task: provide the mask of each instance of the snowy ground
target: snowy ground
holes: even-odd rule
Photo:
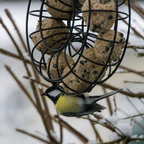
[[[36,131],[46,134],[40,118],[35,110],[29,101],[24,95],[21,91],[18,86],[9,74],[4,68],[4,64],[8,64],[25,85],[28,85],[29,89],[28,81],[23,79],[22,76],[25,75],[25,71],[22,70],[23,66],[21,62],[18,62],[15,64],[16,61],[0,54],[0,74],[1,72],[0,79],[0,143],[7,144],[19,144],[19,143],[23,144],[27,143],[28,144],[34,143],[37,144],[41,144],[41,142],[29,137],[15,131],[15,128],[25,129],[26,130],[33,133]],[[25,40],[25,21],[27,6],[27,1],[16,1],[12,2],[8,1],[0,1],[0,16],[8,27],[10,31],[15,38],[19,45],[21,45],[14,29],[4,12],[4,8],[8,8],[16,22],[23,37]],[[121,75],[120,79],[117,73],[109,81],[109,83],[114,84],[118,87],[127,87],[133,90],[136,89],[144,89],[142,85],[138,85],[128,84],[123,84],[123,80],[127,79],[128,80],[134,79],[138,81],[142,81],[140,77],[130,74],[129,75],[125,74]],[[89,124],[83,120],[72,118],[65,118],[65,120],[89,138],[89,139],[94,140],[95,137],[91,128]],[[122,64],[127,65],[132,68],[134,67],[138,70],[143,70],[143,58],[136,59],[134,56],[136,52],[128,50]],[[15,48],[6,33],[0,24],[0,48],[4,48],[13,52],[16,52]],[[127,100],[121,95],[118,95],[117,99],[119,107],[123,103],[123,109],[126,109],[128,113],[132,114],[136,114],[135,110],[131,108],[131,106],[127,102],[122,102]],[[64,131],[65,137],[64,136],[65,143],[80,143],[74,136]],[[130,37],[130,41],[134,43],[144,43],[141,39],[137,39],[134,37]],[[144,111],[143,105],[140,105],[139,101],[135,99],[135,103],[140,110]],[[143,22],[137,17],[140,26],[138,27],[143,27]],[[49,102],[52,109],[52,113],[55,112],[54,107],[51,102]],[[105,139],[108,140],[107,131],[104,134]],[[107,116],[108,116],[107,110],[102,113]],[[34,7],[37,7],[39,2],[35,2]],[[144,2],[141,2],[141,5],[144,6]],[[95,90],[91,91],[94,95]],[[57,124],[55,129],[58,129]],[[106,104],[104,101],[102,103]],[[101,133],[103,130],[101,128]],[[102,91],[96,92],[98,93]],[[81,126],[85,125],[85,127]],[[35,24],[34,27],[35,29]]]

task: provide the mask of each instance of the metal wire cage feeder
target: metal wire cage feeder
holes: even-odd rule
[[[88,9],[84,10],[83,5],[80,0],[68,0],[71,2],[67,4],[65,0],[57,0],[52,3],[59,3],[59,8],[61,4],[62,5],[69,8],[69,10],[61,9],[52,5],[51,2],[53,0],[40,0],[39,10],[32,7],[32,0],[29,0],[27,11],[26,24],[26,35],[28,48],[31,59],[34,66],[38,73],[47,81],[51,83],[57,89],[65,93],[70,94],[76,94],[85,92],[89,92],[98,84],[104,83],[107,80],[115,73],[119,66],[124,56],[126,49],[129,37],[130,29],[130,0],[114,0],[115,5],[115,9],[93,9],[92,4],[92,0],[87,0]],[[103,13],[107,16],[108,12],[111,15],[112,13],[115,18],[113,25],[110,29],[113,33],[112,39],[108,39],[101,36],[107,32],[101,32],[102,27],[101,29],[100,25],[102,22],[97,26],[93,24],[93,28],[101,30],[100,32],[94,30],[90,28],[92,24],[91,23],[93,13],[99,14]],[[102,47],[106,43],[110,45],[105,47],[105,53],[109,51],[104,61],[99,59],[96,55],[101,55],[101,53],[97,54],[94,48],[99,44],[100,42]],[[123,20],[127,21],[126,33],[124,34],[125,40],[117,40],[117,33],[120,26]],[[122,44],[123,48],[120,54],[118,59],[114,60],[111,59],[116,45]],[[51,27],[43,27],[43,19],[50,21],[54,21],[64,23],[65,26],[55,26],[54,22]],[[30,31],[31,22],[33,22],[34,17],[38,22],[38,30]],[[30,38],[38,33],[40,38],[36,43],[32,44]],[[113,0],[95,0],[102,4],[113,1]],[[43,43],[45,49],[41,50],[39,45]],[[124,10],[121,8],[124,3],[128,6]],[[50,15],[46,9],[48,6],[51,10]],[[67,15],[63,17],[57,16],[61,13]],[[87,19],[86,21],[82,15],[87,14]],[[45,31],[49,31],[49,36],[44,34]],[[51,13],[52,10],[55,14],[54,17]],[[109,15],[109,19],[112,19],[113,17]],[[62,30],[67,29],[64,31],[59,31],[60,28]],[[50,33],[52,31],[57,31],[54,33]],[[119,32],[122,38],[123,34]],[[100,41],[98,43],[95,41]]]

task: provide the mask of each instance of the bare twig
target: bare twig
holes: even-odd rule
[[[112,131],[113,132],[115,132],[115,127],[114,127],[110,124],[107,122],[102,123],[99,121],[101,119],[102,119],[101,117],[100,119],[99,120],[94,120],[92,119],[90,120],[94,123],[92,124],[99,124],[104,127]],[[87,117],[79,117],[82,119],[89,120]],[[97,115],[93,114],[94,117],[97,117]],[[105,121],[105,118],[103,118],[104,119]]]
[[[87,118],[88,116],[88,120],[89,120],[94,131],[97,139],[97,136],[99,140],[102,144],[103,142],[103,141],[98,131],[94,125],[92,121],[89,116],[88,114]]]
[[[27,48],[23,39],[19,31],[17,26],[16,25],[16,24],[13,19],[8,9],[5,9],[5,12],[8,17],[12,23],[18,35],[23,46],[25,51],[28,52]]]
[[[41,115],[43,118],[48,127],[48,129],[54,131],[52,123],[52,119],[50,115],[48,106],[46,102],[46,98],[45,97],[41,97],[44,107],[44,109],[46,113],[47,117],[45,119],[45,116]],[[33,72],[37,81],[40,83],[41,83],[41,82],[40,78],[38,74],[34,68],[35,67],[31,67],[33,68]],[[39,89],[40,94],[43,93],[43,90],[41,89]],[[49,87],[48,85],[47,87]],[[50,136],[50,133],[49,134]]]
[[[117,127],[108,120],[105,118],[106,121],[111,125],[112,125],[113,128],[118,130],[122,135],[120,135],[119,133],[117,134],[123,137],[126,137],[126,135]],[[118,132],[116,131],[115,131],[116,133]]]
[[[117,105],[116,100],[116,96],[114,94],[113,100],[115,108],[114,113],[115,111],[116,116],[117,114]]]
[[[123,113],[123,114],[127,116],[126,119],[128,117],[132,118],[132,120],[140,126],[140,128],[144,129],[144,126],[133,118],[134,117],[129,116],[129,114],[128,114],[124,111],[122,109],[118,108],[119,111]]]
[[[42,137],[41,139],[40,137],[25,131],[25,130],[16,129],[16,131],[20,132],[34,138],[48,144],[50,144],[50,142],[46,140],[45,141]]]
[[[136,93],[131,93],[127,91],[121,90],[123,91],[118,92],[120,93],[133,98],[135,97],[138,98],[144,98],[144,93],[140,93],[134,94]],[[113,90],[117,90],[118,88],[109,84],[105,83],[101,84],[100,85],[100,86]]]
[[[132,9],[140,15],[142,19],[143,18],[144,20],[144,9],[135,1],[131,0],[130,4]]]
[[[127,99],[134,108],[136,110],[143,120],[144,120],[143,114],[142,116],[141,113],[133,103],[127,96]]]
[[[76,138],[79,138],[83,143],[87,143],[88,141],[88,139],[75,129],[66,122],[60,118],[61,119],[61,123],[63,127],[64,127],[75,135],[78,137]],[[52,119],[56,122],[59,123],[59,119],[58,121],[57,116],[56,116]]]
[[[9,56],[16,59],[20,60],[24,60],[18,55],[8,51],[1,48],[0,49],[0,53],[5,54],[3,55]],[[25,59],[25,61],[27,64],[31,64],[32,66],[32,62],[29,60]],[[42,65],[42,69],[45,70],[45,69]],[[35,65],[40,66],[38,64]]]
[[[126,138],[121,138],[119,139],[118,139],[114,141],[107,142],[99,143],[97,144],[120,144],[118,143],[124,139]]]
[[[23,78],[28,79],[34,82],[35,83],[39,84],[47,88],[49,87],[49,86],[37,80],[32,78],[33,77],[23,76]]]
[[[36,108],[37,108],[36,104],[27,90],[23,85],[18,79],[12,71],[9,66],[5,65],[5,67],[7,70],[15,80],[22,90],[26,95],[35,107]]]
[[[135,34],[136,35],[139,37],[141,37],[143,40],[144,38],[134,27],[130,26],[133,31]],[[127,22],[124,18],[123,20],[123,21],[127,26],[128,24]],[[119,15],[120,18],[122,18],[122,17],[123,16]]]
[[[52,137],[52,136],[48,128],[48,124],[47,126],[48,122],[45,120],[44,113],[44,112],[42,108],[41,101],[40,101],[38,93],[36,89],[37,89],[33,82],[31,80],[30,83],[36,102],[36,107],[38,111],[41,116],[42,119],[45,126],[46,131],[51,140],[52,144],[53,142],[57,143],[56,139]],[[25,68],[28,76],[31,77],[32,75],[28,67],[24,57],[23,54],[15,41],[7,28],[3,22],[1,18],[0,21],[0,22],[8,34],[16,48],[17,51],[20,57],[21,57]],[[18,28],[16,28],[16,25],[14,25],[16,29],[18,30]],[[14,21],[13,22],[14,24]]]
[[[107,97],[106,100],[107,102],[110,115],[114,114],[113,113],[112,109],[112,105],[109,97]],[[103,90],[105,94],[106,92],[106,88],[103,87]]]
[[[136,114],[138,115],[129,116],[122,119],[128,119],[136,117],[143,116],[144,114],[144,113],[140,113],[142,114]]]
[[[125,80],[124,83],[129,83],[140,84],[144,84],[144,82],[134,81],[129,81]]]
[[[144,77],[144,76],[143,72],[140,72],[135,70],[121,65],[120,68],[121,68],[128,71],[129,72],[131,72],[140,76]]]
[[[63,128],[60,117],[61,116],[57,115],[59,121],[60,131],[60,143],[62,144],[63,142]]]

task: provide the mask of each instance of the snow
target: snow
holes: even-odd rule
[[[120,68],[119,67],[116,71],[117,73],[124,72],[124,69]]]
[[[115,130],[116,132],[113,133],[109,135],[109,140],[112,141],[119,139],[121,137],[118,135],[123,135],[123,134],[129,137],[130,135],[131,137],[132,131],[132,126],[130,124],[130,120],[122,120],[122,118],[118,117],[120,116],[114,115],[107,118],[107,120],[108,120],[116,127]]]
[[[56,138],[54,139],[58,142],[60,142],[60,139],[58,138],[56,133],[51,130],[50,129],[50,134],[51,134],[53,138]]]
[[[88,143],[86,144],[96,144],[96,140],[92,140],[88,141]]]
[[[137,88],[130,89],[130,91],[136,94],[140,93],[144,93],[144,88],[139,87],[135,87]]]
[[[136,134],[134,135],[132,135],[131,138],[137,138],[139,136]]]
[[[42,89],[42,85],[40,84],[38,84],[38,88],[41,89]]]
[[[137,138],[143,138],[144,136],[144,135],[141,135]]]
[[[122,121],[117,123],[115,126],[119,129],[119,130],[116,129],[116,132],[119,133],[121,135],[123,134],[120,131],[122,131],[125,135],[128,136],[128,137],[131,136],[132,133],[132,126],[130,124],[128,124]],[[121,130],[119,131],[119,130]]]
[[[144,54],[144,49],[137,49],[137,53],[140,54]]]
[[[110,134],[109,137],[109,141],[114,141],[120,139],[120,135],[119,137],[115,131],[114,133]]]
[[[122,118],[116,115],[113,115],[109,117],[108,116],[107,120],[114,124],[114,125],[118,123],[118,119],[119,120]]]

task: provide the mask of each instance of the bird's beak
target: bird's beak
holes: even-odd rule
[[[40,95],[42,96],[46,96],[46,93],[45,92]]]

